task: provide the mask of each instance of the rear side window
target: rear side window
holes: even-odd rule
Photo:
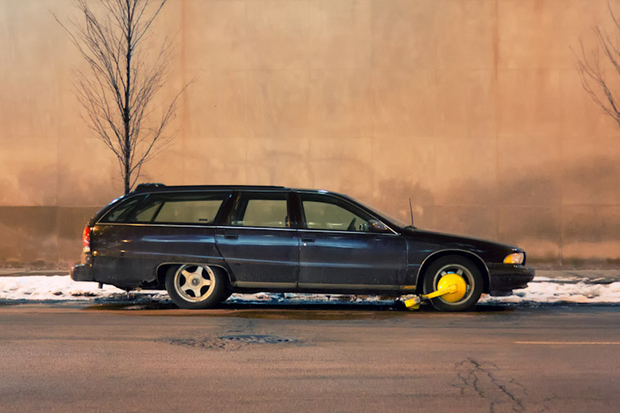
[[[233,211],[230,225],[235,226],[254,227],[286,228],[290,227],[290,223],[287,204],[287,193],[263,193],[249,194],[246,193],[240,198]]]
[[[160,223],[211,224],[214,222],[218,212],[224,200],[230,194],[224,193],[199,193],[195,194],[150,194],[132,209],[131,212],[123,215],[122,220],[108,221],[106,222],[145,223]]]

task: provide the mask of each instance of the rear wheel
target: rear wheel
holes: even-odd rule
[[[428,294],[437,291],[440,279],[448,274],[455,274],[460,276],[465,282],[466,287],[464,296],[457,301],[450,301],[441,297],[431,299],[431,303],[436,310],[443,311],[464,311],[473,307],[479,301],[483,288],[483,280],[479,269],[474,265],[472,261],[464,257],[457,255],[451,255],[440,258],[431,264],[425,272],[423,282],[423,290],[424,294]]]
[[[233,291],[226,289],[225,293],[222,296],[221,301],[226,301],[233,293]]]
[[[167,271],[165,285],[171,299],[178,307],[186,309],[203,309],[210,308],[222,301],[226,293],[226,280],[220,269],[214,269],[208,265],[186,264],[179,266],[172,267]]]

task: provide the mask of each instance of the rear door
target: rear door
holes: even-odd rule
[[[383,291],[397,290],[404,279],[407,260],[407,246],[403,236],[394,232],[378,233],[369,231],[368,221],[376,218],[349,202],[329,194],[302,193],[299,194],[305,226],[299,230],[300,240],[300,265],[299,290]]]
[[[296,288],[299,268],[299,243],[297,231],[291,224],[291,212],[289,203],[290,191],[246,191],[237,193],[232,210],[222,225],[218,227],[216,238],[217,246],[232,273],[233,283],[240,288],[278,290],[290,290]]]

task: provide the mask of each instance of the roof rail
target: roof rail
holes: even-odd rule
[[[142,183],[138,184],[134,191],[135,192],[140,192],[149,190],[155,188],[165,187],[166,185],[162,183]]]
[[[134,190],[135,193],[154,191],[161,191],[165,192],[169,191],[198,190],[258,190],[281,189],[290,189],[283,186],[261,185],[186,185],[174,185],[170,186],[160,183],[140,183]]]

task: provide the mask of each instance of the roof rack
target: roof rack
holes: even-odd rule
[[[179,185],[167,186],[161,183],[141,183],[135,188],[134,192],[145,192],[155,190],[187,190],[230,189],[234,190],[239,189],[251,190],[252,189],[258,190],[271,189],[288,189],[287,187],[281,186],[259,185]]]
[[[141,192],[153,189],[154,188],[158,188],[165,187],[166,185],[162,183],[141,183],[139,184],[138,184],[134,191],[135,192]]]

